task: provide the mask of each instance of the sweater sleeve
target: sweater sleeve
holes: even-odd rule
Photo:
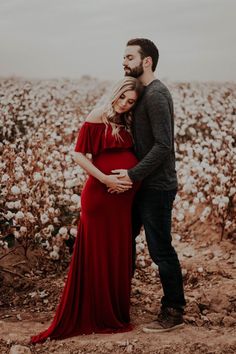
[[[162,164],[171,152],[172,148],[172,116],[171,107],[170,107],[167,99],[164,94],[159,91],[148,93],[145,104],[147,113],[149,120],[146,124],[150,124],[153,136],[153,145],[149,151],[137,165],[133,169],[128,170],[128,174],[132,181],[141,181],[150,174]]]

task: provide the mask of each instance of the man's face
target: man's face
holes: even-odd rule
[[[124,72],[125,70],[125,76],[131,76],[135,78],[136,78],[140,77],[143,73],[143,61],[141,58],[140,51],[139,53],[140,47],[138,46],[127,46],[125,50],[123,62]]]

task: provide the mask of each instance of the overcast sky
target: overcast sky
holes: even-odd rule
[[[236,81],[236,48],[235,44],[236,32],[235,28],[236,0],[0,0],[0,77],[14,76],[31,78],[55,78],[64,77],[76,79],[85,74],[104,79],[116,79],[123,76],[122,59],[125,46],[127,40],[134,37],[146,37],[152,39],[158,47],[160,52],[160,59],[156,73],[159,78],[174,81]]]

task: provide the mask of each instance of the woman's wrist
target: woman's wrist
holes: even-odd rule
[[[102,173],[99,179],[100,182],[104,184],[106,184],[107,180],[107,175],[103,173]]]

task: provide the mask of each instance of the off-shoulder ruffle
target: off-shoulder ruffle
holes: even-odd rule
[[[103,151],[108,149],[117,148],[132,148],[133,144],[131,135],[123,128],[120,129],[120,139],[118,139],[112,135],[112,129],[111,125],[103,123],[98,123],[84,122],[81,128],[80,128],[75,148],[75,152],[88,153],[93,155],[97,155]]]

